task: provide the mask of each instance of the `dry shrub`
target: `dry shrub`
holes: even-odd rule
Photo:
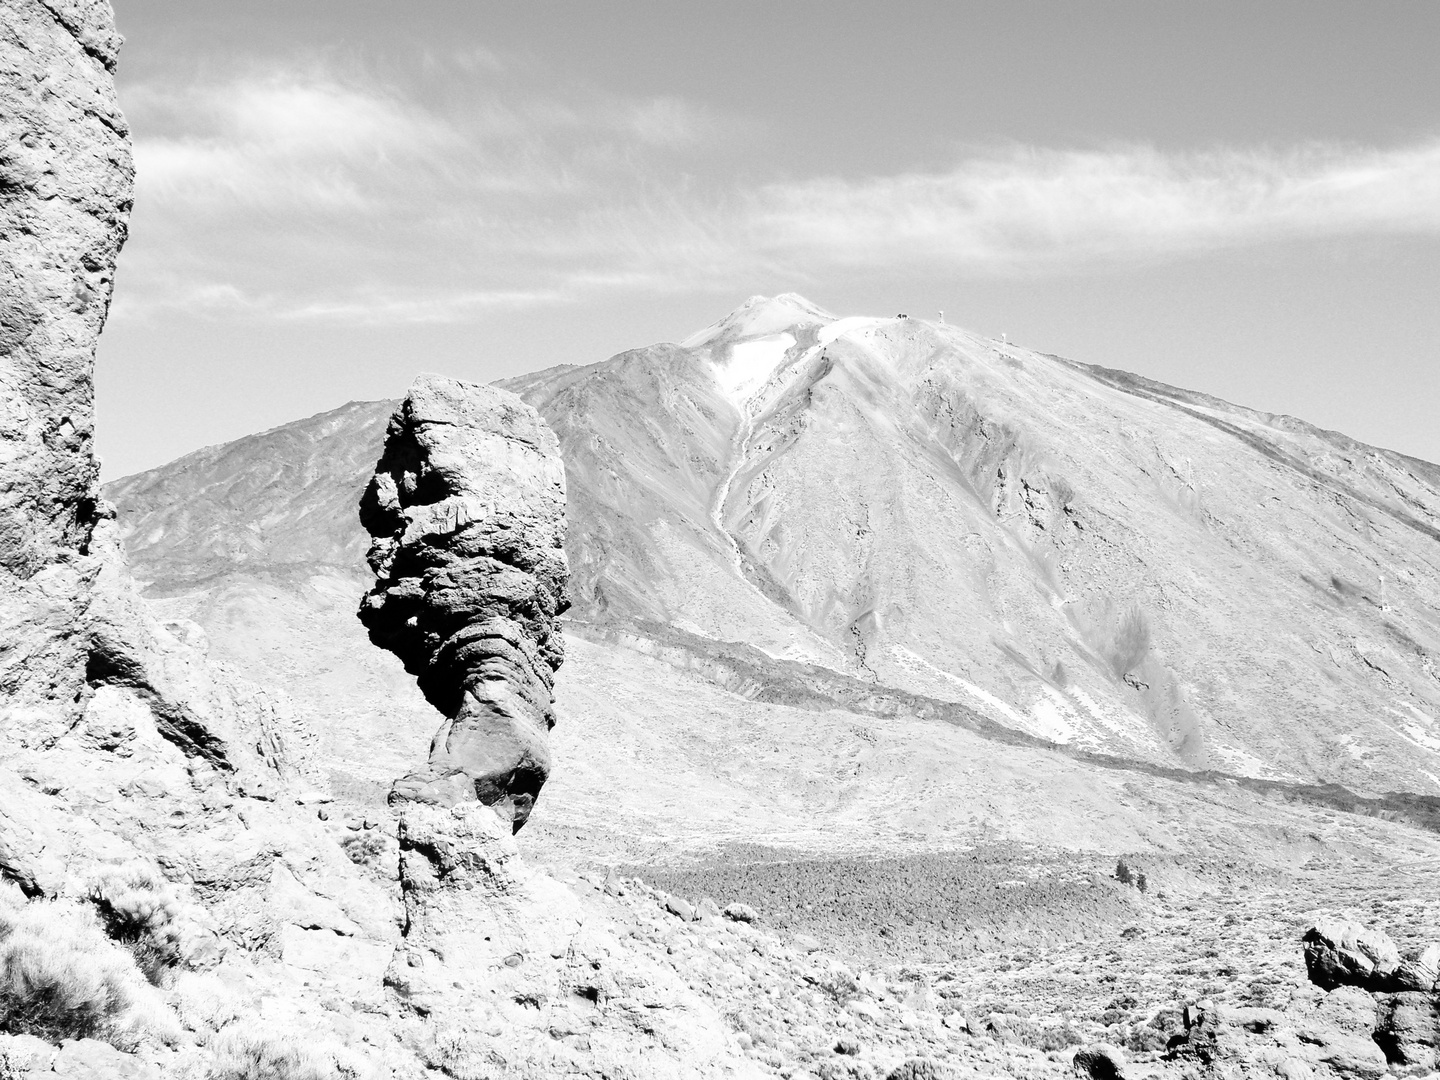
[[[460,1028],[446,1027],[433,1030],[424,1054],[426,1064],[457,1080],[489,1080],[505,1071],[503,1061],[494,1055],[486,1039],[476,1033]]]
[[[1005,1041],[1013,1041],[1032,1048],[1048,1052],[1082,1044],[1085,1040],[1083,1035],[1067,1020],[1060,1024],[1045,1026],[1031,1020],[1007,1014],[998,1014],[987,1021],[987,1027],[995,1037]]]
[[[335,1080],[337,1073],[332,1063],[321,1058],[293,1036],[260,1034],[249,1030],[242,1031],[235,1025],[221,1033],[209,1044],[214,1057],[205,1080]]]
[[[1170,1039],[1167,1034],[1147,1025],[1137,1025],[1131,1029],[1127,1037],[1123,1040],[1123,1044],[1126,1049],[1137,1052],[1157,1052],[1167,1049]]]
[[[1023,1041],[1035,1049],[1046,1052],[1057,1051],[1080,1045],[1086,1041],[1084,1035],[1069,1023],[1058,1025],[1042,1027],[1036,1031],[1028,1032]]]
[[[933,1060],[928,1058],[912,1058],[905,1061],[890,1072],[885,1080],[947,1080],[949,1073]]]
[[[182,908],[169,883],[142,862],[106,871],[91,888],[89,895],[110,937],[127,948],[150,983],[157,986],[164,985],[171,971],[183,961]]]
[[[836,1004],[842,1007],[862,994],[861,986],[853,974],[847,968],[837,967],[826,974],[817,984],[818,989],[830,996]]]
[[[0,1028],[15,1034],[30,1034],[55,1044],[64,1039],[98,1038],[124,1049],[132,1049],[150,1035],[167,1041],[175,1037],[174,1022],[142,978],[131,956],[106,938],[89,910],[77,903],[36,901],[21,905],[0,900]]]
[[[180,971],[169,988],[169,997],[174,1003],[179,1020],[186,1029],[205,1035],[219,1031],[241,1017],[243,1013],[235,989],[213,973],[205,972]]]
[[[340,841],[342,848],[349,859],[357,865],[372,865],[384,855],[386,848],[386,840],[379,830],[363,830],[363,831],[347,833]]]

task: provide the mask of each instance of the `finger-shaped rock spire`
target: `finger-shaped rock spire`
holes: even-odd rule
[[[524,822],[550,770],[548,733],[553,724],[553,675],[563,661],[563,640],[554,620],[566,608],[565,483],[557,439],[536,412],[509,391],[425,374],[418,378],[389,425],[385,450],[361,502],[361,521],[373,537],[368,560],[378,579],[358,612],[374,643],[397,654],[429,700],[447,717],[433,740],[428,768],[396,781],[391,799],[449,804],[475,797],[510,817],[516,831]]]

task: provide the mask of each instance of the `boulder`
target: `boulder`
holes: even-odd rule
[[[1072,1064],[1075,1075],[1093,1080],[1123,1080],[1125,1060],[1124,1054],[1119,1048],[1105,1044],[1082,1047],[1075,1053]]]
[[[163,1073],[155,1065],[133,1054],[125,1053],[106,1043],[92,1038],[65,1041],[55,1058],[53,1066],[54,1073],[69,1080],[163,1080]]]
[[[1436,1048],[1440,1045],[1440,1010],[1434,997],[1429,992],[1407,991],[1390,996],[1381,1003],[1378,1022],[1373,1038],[1392,1064],[1433,1070],[1440,1061]]]
[[[1341,986],[1325,994],[1315,1005],[1314,1011],[1308,1019],[1317,1025],[1337,1030],[1346,1034],[1369,1038],[1375,1029],[1377,1020],[1377,1004],[1373,995],[1357,987]]]
[[[1374,1023],[1374,1000],[1362,991],[1346,986],[1326,996],[1311,1016],[1300,1016],[1264,1008],[1228,1006],[1205,1000],[1185,1009],[1186,1033],[1174,1046],[1175,1056],[1197,1060],[1209,1073],[1217,1076],[1284,1077],[1288,1080],[1312,1076],[1380,1077],[1387,1071],[1386,1057],[1370,1036],[1368,1025]]]
[[[395,653],[445,720],[433,740],[427,767],[394,783],[391,799],[450,805],[474,798],[497,809],[519,831],[551,770],[548,734],[553,724],[553,675],[563,661],[563,643],[555,618],[566,608],[565,477],[557,439],[536,412],[514,395],[495,387],[421,375],[390,422],[384,452],[360,503],[360,519],[373,538],[367,559],[378,580],[362,602],[359,615],[374,643]]]
[[[1402,991],[1432,992],[1440,978],[1440,944],[1433,943],[1428,945],[1422,950],[1403,959],[1392,980],[1395,990]]]
[[[1355,922],[1340,920],[1323,920],[1310,928],[1302,938],[1307,972],[1311,981],[1327,990],[1343,985],[1359,986],[1371,990],[1387,990],[1401,964],[1399,952],[1393,941],[1383,931],[1367,928]]]

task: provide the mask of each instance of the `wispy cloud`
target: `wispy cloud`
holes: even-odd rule
[[[1013,148],[999,153],[975,154],[945,173],[910,173],[859,180],[825,178],[763,188],[752,199],[753,226],[770,247],[787,255],[847,263],[885,261],[939,262],[971,268],[1048,269],[1092,260],[1171,255],[1282,238],[1317,238],[1372,233],[1440,234],[1440,140],[1389,150],[1316,145],[1284,152],[1223,150],[1194,154],[1165,154],[1146,146],[1082,152]]]
[[[182,87],[142,85],[128,91],[126,106],[140,118],[142,133],[134,146],[141,195],[173,211],[185,206],[229,207],[283,206],[310,211],[327,208],[350,211],[363,207],[389,163],[436,157],[457,151],[462,136],[448,123],[396,95],[356,88],[318,70],[260,72],[217,82],[198,82]]]
[[[141,318],[176,311],[213,316],[264,318],[283,322],[342,321],[350,325],[390,325],[452,323],[464,322],[487,310],[524,308],[567,303],[573,298],[561,289],[428,290],[408,292],[402,288],[344,290],[330,297],[302,297],[274,292],[250,293],[232,284],[175,282],[167,289],[142,298],[124,292],[118,295],[111,313],[119,317]]]
[[[946,171],[755,182],[754,132],[678,98],[629,98],[563,82],[522,61],[476,50],[424,61],[394,78],[311,59],[176,82],[129,85],[122,97],[137,134],[138,207],[115,314],[139,318],[177,309],[204,316],[403,324],[468,320],[497,309],[556,303],[620,291],[662,293],[704,287],[746,292],[759,277],[807,282],[863,267],[943,268],[976,274],[1049,274],[1127,260],[1164,258],[1275,240],[1392,234],[1440,235],[1440,139],[1385,149],[1334,145],[1173,153],[1136,145],[1084,151],[1021,147],[971,148]]]

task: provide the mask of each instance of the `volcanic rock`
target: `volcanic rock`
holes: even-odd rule
[[[1104,1044],[1099,1044],[1082,1048],[1074,1054],[1072,1065],[1075,1075],[1095,1080],[1123,1080],[1125,1060],[1123,1052],[1116,1047]]]
[[[1433,1069],[1440,1058],[1436,1051],[1440,1044],[1440,1008],[1432,994],[1413,991],[1396,993],[1382,1003],[1379,1020],[1373,1037],[1391,1063]]]
[[[1440,944],[1432,943],[1402,961],[1393,978],[1394,988],[1398,991],[1414,991],[1429,992],[1433,990],[1440,979]]]
[[[107,2],[65,4],[20,0],[6,5],[0,48],[0,386],[0,707],[0,729],[9,738],[76,719],[86,697],[83,621],[97,561],[89,558],[93,530],[103,514],[93,447],[93,366],[96,344],[108,310],[116,260],[126,236],[134,180],[126,124],[117,106],[112,73],[119,43]]]
[[[1215,1076],[1274,1077],[1320,1076],[1377,1077],[1386,1073],[1386,1056],[1371,1038],[1365,1017],[1374,1018],[1374,1001],[1358,1001],[1369,996],[1349,986],[1331,993],[1341,999],[1325,1003],[1310,1017],[1298,1017],[1272,1009],[1229,1006],[1206,999],[1185,1010],[1186,1033],[1175,1046],[1174,1054],[1182,1060],[1196,1060]]]
[[[361,501],[361,521],[374,538],[368,558],[377,580],[358,613],[374,643],[396,653],[446,720],[432,742],[428,769],[396,781],[391,798],[451,805],[474,797],[500,811],[519,831],[551,770],[547,734],[554,724],[553,677],[563,660],[563,643],[554,621],[566,606],[565,478],[556,438],[536,412],[506,390],[422,375],[390,422],[384,453]]]
[[[1317,1002],[1309,1019],[1317,1026],[1333,1029],[1346,1034],[1369,1038],[1375,1030],[1378,1016],[1376,999],[1372,994],[1356,986],[1340,986],[1328,992]]]
[[[1402,961],[1393,941],[1382,931],[1364,927],[1357,923],[1339,920],[1324,920],[1313,926],[1303,937],[1305,964],[1311,981],[1327,990],[1343,985],[1353,985],[1372,990],[1386,990]]]
[[[118,111],[112,73],[120,40],[104,0],[14,0],[0,19],[0,803],[0,894],[26,916],[0,929],[0,936],[26,935],[14,948],[39,963],[82,951],[89,971],[104,971],[133,993],[162,968],[189,987],[222,962],[259,991],[227,985],[225,1013],[191,1013],[187,1026],[204,1037],[275,996],[277,984],[248,966],[247,956],[260,949],[281,984],[303,968],[316,985],[365,981],[348,999],[379,995],[380,979],[358,980],[333,958],[365,951],[388,960],[393,925],[384,893],[360,875],[314,820],[299,823],[287,809],[292,780],[308,791],[327,782],[312,765],[313,740],[280,691],[261,689],[208,663],[204,632],[183,618],[160,621],[136,592],[122,562],[113,511],[101,500],[92,441],[93,363],[131,203],[133,173],[125,121]],[[129,1048],[150,1038],[173,1042],[178,1023],[169,1006],[201,995],[135,998],[133,1030],[54,1019],[44,1036],[70,1036],[59,1050],[38,1057],[28,1035],[2,1036],[0,1073],[112,1077],[173,1075],[138,1056],[81,1036],[99,1033]],[[28,1012],[45,993],[10,979],[0,1031],[24,1031]],[[198,1044],[175,1061],[175,1074],[211,1075]],[[309,968],[294,961],[303,943],[329,951]],[[334,1027],[311,1023],[311,1043],[319,1045]],[[64,975],[64,966],[43,971],[39,988]]]

